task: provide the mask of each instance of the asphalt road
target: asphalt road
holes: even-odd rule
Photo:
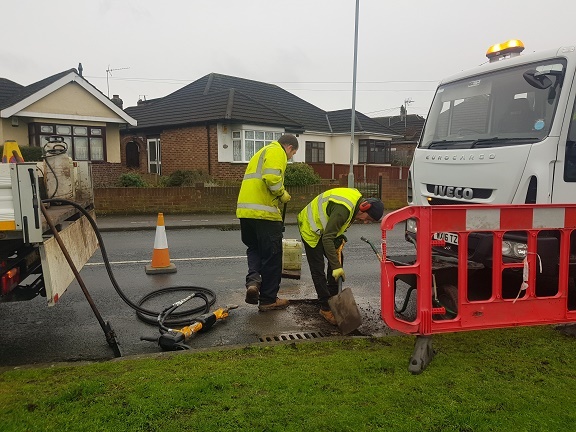
[[[143,269],[151,261],[155,231],[124,231],[103,233],[104,243],[116,280],[127,298],[136,303],[145,295],[159,288],[174,286],[193,286],[209,288],[216,293],[216,307],[238,304],[239,308],[231,311],[228,319],[217,323],[210,331],[197,335],[190,343],[192,350],[232,345],[245,345],[289,338],[304,339],[340,336],[338,329],[327,324],[319,315],[309,271],[303,256],[301,279],[283,279],[279,295],[291,299],[291,304],[287,310],[259,313],[256,306],[244,304],[244,280],[246,268],[245,248],[240,239],[240,231],[229,228],[225,231],[216,228],[168,230],[167,237],[171,260],[178,267],[175,274],[147,275]],[[74,282],[55,307],[48,307],[42,296],[28,302],[0,303],[0,367],[7,367],[58,362],[106,360],[114,356],[95,317],[78,284]],[[380,335],[390,333],[380,318],[380,267],[376,256],[368,244],[360,240],[363,235],[379,247],[381,235],[379,224],[353,225],[347,232],[349,242],[345,249],[346,286],[351,286],[365,322],[353,335]],[[104,266],[102,253],[98,251],[80,273],[104,321],[109,322],[116,333],[123,356],[154,354],[161,351],[156,344],[140,340],[140,336],[158,336],[157,328],[138,319],[134,310],[123,302],[111,283]],[[403,226],[388,234],[388,250],[398,254],[410,253],[413,249],[403,241]],[[188,295],[182,291],[158,298],[145,306],[150,309],[159,310]],[[298,239],[297,226],[288,225],[285,234],[286,239]]]

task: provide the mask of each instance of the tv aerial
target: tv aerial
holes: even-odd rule
[[[112,76],[112,72],[114,71],[123,70],[129,69],[129,67],[115,68],[110,68],[110,65],[108,65],[108,68],[106,69],[107,77],[106,75],[107,83],[107,96],[109,99],[109,77]]]

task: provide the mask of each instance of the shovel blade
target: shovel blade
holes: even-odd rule
[[[346,335],[355,330],[362,324],[362,318],[358,307],[353,296],[351,288],[345,288],[338,294],[331,297],[328,301],[331,310],[336,320],[338,326],[343,335]]]

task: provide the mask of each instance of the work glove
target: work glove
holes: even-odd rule
[[[344,235],[340,235],[334,239],[334,245],[337,250],[342,244],[343,244],[347,242],[347,237]]]
[[[285,190],[281,196],[279,198],[280,202],[283,203],[287,203],[291,198],[290,194]]]
[[[337,268],[339,269],[334,269],[332,272],[332,277],[336,280],[341,277],[343,282],[344,280],[345,282],[345,273],[343,268]]]

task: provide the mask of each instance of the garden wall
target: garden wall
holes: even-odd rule
[[[189,213],[211,213],[215,214],[234,213],[236,209],[236,202],[240,186],[207,186],[200,184],[192,187],[176,187],[164,188],[160,187],[140,188],[98,188],[94,190],[95,198],[95,207],[98,214],[154,214],[160,212],[168,214]],[[397,209],[406,206],[407,167],[386,167],[390,169],[380,174],[379,181],[382,185],[382,192],[381,197],[387,210]],[[287,188],[292,197],[286,210],[290,213],[297,213],[309,203],[315,196],[324,191],[335,187],[346,186],[346,176],[341,176],[339,184],[331,183],[302,187],[291,187]]]

